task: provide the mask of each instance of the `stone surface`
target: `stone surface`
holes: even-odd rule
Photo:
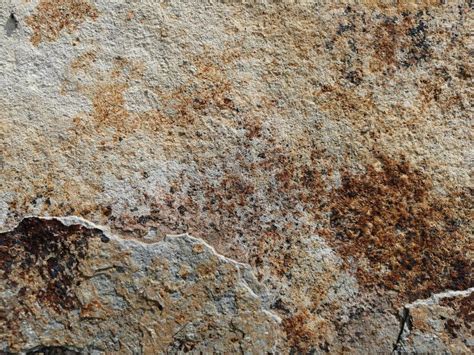
[[[4,351],[30,351],[45,346],[66,346],[74,350],[89,353],[95,351],[115,351],[127,353],[145,353],[190,351],[221,352],[238,352],[244,349],[248,352],[277,351],[281,341],[280,318],[265,307],[266,295],[248,267],[219,255],[203,241],[186,235],[171,236],[157,243],[147,244],[108,236],[102,231],[76,218],[56,219],[27,218],[12,232],[0,236],[2,279],[0,293],[4,318],[0,324],[0,342]]]
[[[403,316],[403,322],[400,335],[396,345],[396,350],[405,353],[423,353],[432,352],[434,348],[439,353],[471,353],[474,345],[474,333],[472,329],[474,318],[473,302],[474,294],[474,288],[464,291],[452,291],[440,294],[435,294],[429,299],[425,300],[421,300],[405,306]]]
[[[473,288],[472,191],[472,59],[472,10],[468,2],[424,2],[393,5],[370,1],[357,5],[315,2],[266,4],[181,2],[169,1],[13,0],[0,2],[0,84],[2,175],[0,182],[1,266],[0,351],[112,351],[131,353],[195,351],[212,352],[340,352],[443,351],[455,353],[472,351],[473,343],[469,319],[472,297],[459,297]],[[201,244],[201,254],[192,250]]]

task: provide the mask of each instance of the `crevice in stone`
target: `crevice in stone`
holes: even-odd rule
[[[111,240],[113,240],[123,244],[131,243],[140,245],[144,247],[151,247],[164,241],[171,238],[186,238],[194,240],[202,244],[205,248],[209,248],[215,256],[222,260],[237,265],[244,275],[246,269],[250,269],[249,265],[227,257],[217,252],[213,246],[201,238],[195,237],[187,233],[173,235],[175,234],[166,235],[164,239],[158,241],[146,243],[138,239],[132,238],[124,238],[111,232],[108,227],[96,224],[79,216],[45,216],[27,215],[18,224],[17,226],[9,230],[0,232],[1,234],[14,231],[24,220],[35,218],[42,220],[55,220],[61,222],[63,225],[68,226],[79,225],[88,229],[100,231],[101,235],[101,241],[107,243]]]
[[[79,349],[72,348],[65,346],[40,346],[26,352],[27,355],[33,354],[52,355],[78,355],[82,353]]]
[[[456,291],[450,290],[445,291],[431,295],[429,298],[416,300],[414,302],[404,305],[402,312],[400,324],[400,329],[395,343],[393,349],[392,353],[399,354],[405,353],[401,348],[402,344],[401,343],[405,335],[407,329],[410,330],[410,309],[419,306],[429,306],[433,305],[438,304],[440,300],[447,298],[462,297],[462,298],[467,297],[474,292],[474,287],[466,290],[460,290]]]
[[[78,348],[65,345],[53,346],[48,346],[40,345],[20,353],[22,354],[31,355],[77,355],[84,354],[84,350]],[[14,355],[19,353],[4,351],[0,351],[0,354],[5,355]]]
[[[400,324],[400,329],[395,343],[393,349],[392,353],[397,354],[403,353],[402,352],[400,348],[401,346],[401,342],[403,338],[405,330],[405,327],[408,326],[410,315],[409,308],[404,307],[402,313]]]
[[[6,34],[9,37],[15,32],[18,27],[19,22],[16,17],[14,13],[12,12],[8,18],[6,23],[4,27]]]

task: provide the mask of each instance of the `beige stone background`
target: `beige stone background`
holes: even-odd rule
[[[472,5],[467,1],[397,2],[243,2],[76,0],[0,0],[0,125],[2,173],[0,187],[0,352],[89,353],[326,353],[425,352],[470,353],[473,349],[472,133]]]

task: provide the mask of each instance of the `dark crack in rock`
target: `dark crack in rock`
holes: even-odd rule
[[[396,353],[425,353],[435,349],[439,352],[458,354],[463,353],[471,353],[474,349],[474,333],[473,328],[474,314],[473,310],[474,302],[474,287],[464,291],[449,291],[442,293],[433,295],[428,299],[419,300],[413,303],[406,305],[403,310],[403,318],[400,335],[394,349]]]

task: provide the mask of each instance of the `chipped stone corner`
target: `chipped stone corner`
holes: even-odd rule
[[[457,291],[450,290],[431,295],[429,298],[417,300],[404,306],[400,313],[401,319],[401,324],[399,336],[394,346],[394,353],[421,353],[430,352],[430,349],[437,349],[437,351],[449,353],[469,353],[473,351],[474,347],[474,338],[471,331],[472,319],[472,308],[474,304],[474,287],[465,290]]]

